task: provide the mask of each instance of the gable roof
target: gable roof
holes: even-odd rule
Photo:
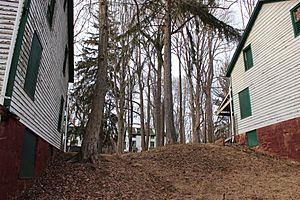
[[[288,1],[286,0],[259,0],[251,16],[247,25],[240,41],[237,47],[229,65],[226,72],[226,77],[230,77],[234,67],[236,63],[248,37],[250,33],[258,15],[261,9],[263,4],[268,3],[273,3],[281,1]]]

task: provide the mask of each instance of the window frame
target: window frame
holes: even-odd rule
[[[252,48],[250,43],[249,45],[244,48],[243,51],[243,55],[245,70],[246,71],[250,70],[254,65],[253,59]],[[250,54],[247,53],[249,52]],[[248,57],[249,56],[251,57]]]
[[[296,37],[300,35],[300,18],[297,22],[295,19],[294,12],[299,9],[300,9],[300,3],[297,4],[297,5],[293,7],[290,11],[291,18],[294,32],[294,36]]]
[[[251,98],[250,94],[249,87],[246,88],[238,93],[239,98],[240,114],[241,119],[244,119],[248,117],[252,116],[252,111]],[[243,101],[246,100],[246,102]],[[247,96],[244,96],[245,95]]]

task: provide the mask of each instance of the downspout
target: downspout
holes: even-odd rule
[[[230,112],[231,128],[231,139],[233,143],[234,141],[235,134],[234,125],[234,117],[233,110],[233,106],[232,101],[233,103],[232,92],[232,85],[230,80],[229,93],[230,108]]]
[[[18,10],[17,12],[15,24],[12,37],[11,39],[11,43],[10,47],[9,54],[6,66],[5,71],[3,82],[3,85],[0,96],[0,105],[4,105],[4,101],[5,99],[9,99],[12,97],[6,97],[5,95],[9,78],[10,71],[12,63],[13,56],[16,44],[17,37],[20,23],[21,19],[24,2],[26,0],[21,0],[19,1]]]

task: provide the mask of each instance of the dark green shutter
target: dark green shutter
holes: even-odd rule
[[[34,177],[35,171],[35,159],[36,149],[37,137],[33,134],[31,133],[27,130],[25,130],[24,134],[23,147],[22,145],[21,159],[20,172],[19,174],[20,178],[30,178]]]
[[[65,11],[67,3],[67,0],[64,0],[64,8],[63,6],[64,10]]]
[[[54,12],[55,6],[56,1],[54,0],[49,0],[48,7],[47,16],[50,26],[51,27],[52,27],[53,19]]]
[[[27,94],[33,99],[35,93],[36,85],[38,74],[41,56],[42,54],[42,47],[40,42],[38,38],[36,33],[34,33],[33,37],[32,42],[29,60],[28,62],[27,71],[25,79],[25,83],[24,88]]]
[[[63,74],[65,77],[66,66],[68,54],[68,49],[66,45],[64,57],[63,68]]]
[[[296,20],[294,16],[294,12],[295,14],[296,10],[300,8],[300,3],[298,4],[292,9],[291,10],[291,15],[293,26],[295,38],[296,37],[300,35],[300,20],[296,21]]]
[[[257,135],[256,130],[252,131],[246,133],[247,137],[247,139],[248,147],[249,147],[251,148],[259,145]]]
[[[61,96],[60,109],[59,114],[59,118],[57,130],[60,132],[61,130],[62,121],[63,113],[64,102],[64,98],[62,97]]]
[[[246,88],[246,89],[240,92],[239,95],[240,111],[241,115],[241,119],[245,118],[252,115],[251,106],[250,96],[249,92],[249,88]]]
[[[245,70],[246,71],[253,67],[253,59],[251,45],[250,45],[246,47],[243,52],[244,56],[244,60]]]

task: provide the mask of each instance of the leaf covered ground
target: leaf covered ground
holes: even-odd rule
[[[127,199],[205,199],[217,200],[228,199],[300,199],[300,164],[292,161],[278,159],[238,146],[192,145],[174,145],[140,153],[132,153],[121,155],[103,155],[99,164],[79,163],[68,163],[63,156],[58,157],[41,177],[36,180],[34,186],[22,193],[19,199],[105,199],[111,200],[116,199],[120,200]]]

